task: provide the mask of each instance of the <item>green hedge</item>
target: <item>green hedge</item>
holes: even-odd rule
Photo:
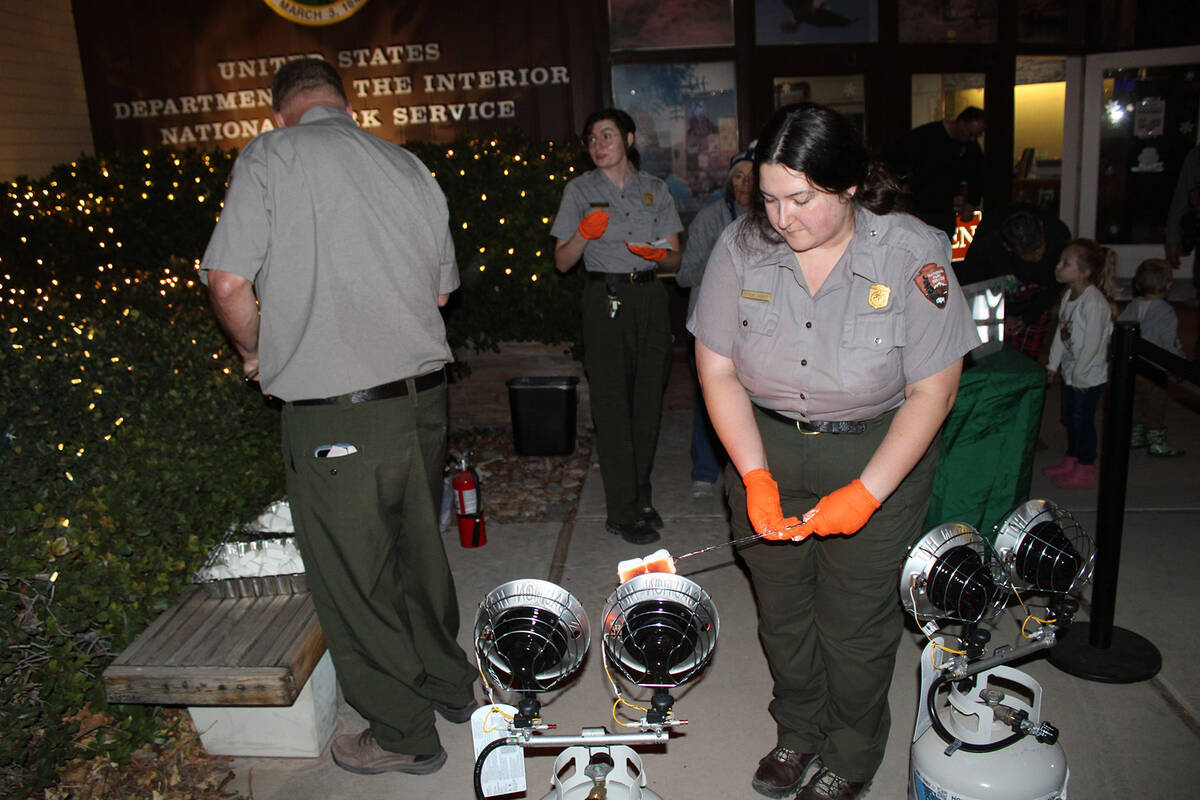
[[[84,159],[54,168],[44,179],[11,181],[0,201],[0,535],[0,796],[30,795],[51,784],[69,761],[99,754],[119,761],[156,735],[155,709],[137,706],[108,709],[98,678],[106,663],[172,601],[228,525],[252,518],[283,490],[274,412],[238,379],[238,361],[215,325],[194,270],[214,223],[233,154],[148,150],[140,153]],[[579,274],[562,277],[554,270],[549,225],[576,152],[527,142],[515,134],[492,141],[411,146],[435,173],[447,194],[464,285],[445,315],[454,347],[492,348],[502,339],[577,342]],[[114,715],[114,725],[82,740],[71,717],[87,704]]]

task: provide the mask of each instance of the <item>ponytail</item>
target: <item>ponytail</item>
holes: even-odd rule
[[[1067,243],[1063,250],[1073,247],[1077,249],[1082,265],[1089,270],[1089,282],[1101,290],[1108,302],[1114,321],[1118,316],[1115,303],[1116,289],[1116,253],[1112,249],[1101,245],[1093,239],[1078,238]]]

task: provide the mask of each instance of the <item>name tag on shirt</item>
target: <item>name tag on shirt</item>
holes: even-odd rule
[[[741,297],[752,300],[767,302],[771,300],[772,296],[770,292],[756,291],[754,290],[744,289],[740,291]]]

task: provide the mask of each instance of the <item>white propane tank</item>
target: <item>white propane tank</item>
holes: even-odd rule
[[[931,726],[925,699],[938,672],[931,660],[935,646],[932,642],[926,646],[922,661],[922,677],[917,720],[910,756],[909,800],[1067,800],[1069,773],[1064,750],[1060,744],[1044,744],[1029,734],[1008,746],[992,752],[974,753],[959,749],[947,756],[947,744]],[[1035,680],[1012,667],[998,666],[976,674],[973,688],[963,692],[951,685],[948,704],[939,698],[936,705],[939,718],[950,734],[962,742],[974,745],[988,745],[1007,738],[1014,733],[1008,725],[995,719],[993,708],[982,699],[981,693],[987,690],[1003,692],[1002,705],[1025,711],[1030,722],[1040,723],[1042,687]],[[1013,691],[1013,685],[1023,688],[1032,698],[1032,703]]]
[[[646,787],[647,782],[639,755],[632,748],[622,745],[603,747],[572,746],[561,752],[555,760],[552,782],[553,790],[542,800],[584,800],[601,796],[607,800],[663,800],[660,796]],[[612,763],[611,768],[606,765],[610,759]]]

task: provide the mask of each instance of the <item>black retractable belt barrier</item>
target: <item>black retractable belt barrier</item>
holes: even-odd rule
[[[1151,365],[1200,386],[1200,367],[1141,339],[1139,324],[1131,322],[1118,322],[1113,332],[1109,400],[1100,462],[1096,530],[1096,554],[1090,620],[1073,622],[1049,654],[1049,661],[1064,672],[1096,682],[1129,683],[1153,678],[1161,668],[1161,654],[1153,644],[1140,635],[1113,625],[1115,600],[1127,484],[1134,389],[1137,369]]]

